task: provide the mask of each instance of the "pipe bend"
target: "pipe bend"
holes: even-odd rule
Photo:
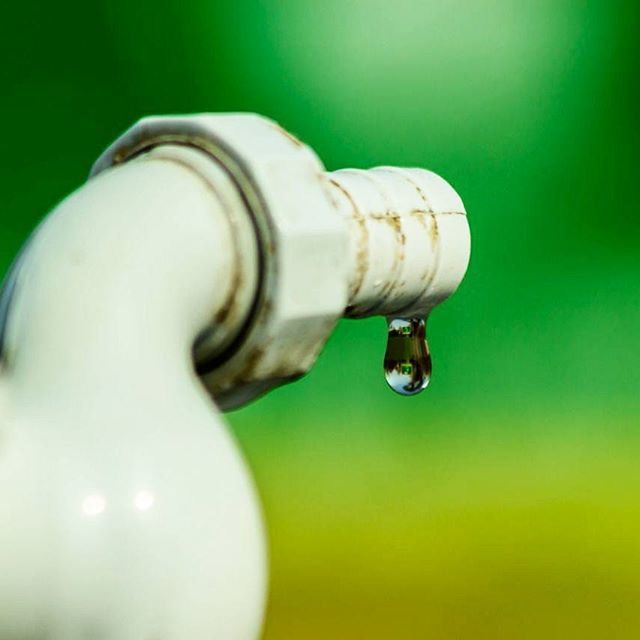
[[[61,640],[99,637],[109,640],[152,638],[203,640],[212,636],[248,640],[258,637],[264,608],[266,573],[264,533],[254,486],[237,445],[194,373],[191,352],[194,341],[211,322],[232,291],[236,262],[233,234],[221,200],[199,175],[181,161],[198,151],[162,149],[102,173],[60,204],[38,229],[19,265],[7,311],[0,411],[0,638],[24,640],[40,637]]]
[[[37,230],[20,262],[3,343],[3,356],[16,375],[21,375],[20,362],[26,362],[31,376],[36,373],[30,363],[39,358],[38,376],[51,375],[57,379],[67,370],[78,369],[93,362],[117,359],[131,367],[144,360],[150,367],[157,358],[189,357],[195,339],[206,330],[232,333],[244,319],[255,292],[257,277],[255,238],[251,252],[251,230],[242,228],[244,247],[240,251],[227,208],[243,206],[219,197],[207,179],[193,167],[206,163],[210,172],[214,163],[196,150],[176,147],[159,148],[139,158],[98,175],[61,203]],[[216,314],[232,299],[240,297],[243,305],[223,328],[215,325]],[[234,192],[221,170],[214,176],[221,191]],[[237,292],[238,271],[242,271],[244,292]]]

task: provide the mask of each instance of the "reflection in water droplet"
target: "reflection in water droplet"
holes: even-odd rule
[[[407,319],[396,318],[388,320],[388,340],[384,360],[384,368],[386,381],[393,390],[402,395],[414,395],[423,390],[429,383],[432,370],[431,359],[426,338],[425,320],[416,318]]]

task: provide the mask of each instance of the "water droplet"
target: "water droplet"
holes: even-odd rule
[[[388,320],[388,338],[384,361],[385,378],[390,387],[396,392],[402,395],[414,395],[426,388],[430,380],[432,369],[431,357],[426,339],[426,325],[425,320],[417,318],[396,318]]]

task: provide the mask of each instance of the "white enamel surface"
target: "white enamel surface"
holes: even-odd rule
[[[194,640],[207,639],[252,640],[259,636],[265,596],[265,541],[254,486],[230,433],[193,372],[190,346],[227,296],[232,266],[230,230],[220,206],[201,180],[188,169],[171,161],[142,159],[105,172],[62,203],[43,224],[32,243],[21,273],[11,309],[7,335],[8,357],[0,377],[0,639],[5,640]]]

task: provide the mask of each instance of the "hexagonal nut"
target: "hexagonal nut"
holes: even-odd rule
[[[261,254],[260,284],[253,312],[232,350],[207,362],[198,362],[198,372],[206,387],[223,409],[230,409],[242,405],[274,387],[297,378],[309,370],[347,304],[347,232],[344,222],[330,201],[323,178],[324,167],[312,150],[272,121],[254,114],[206,115],[144,118],[121,137],[95,162],[92,175],[160,144],[188,144],[202,149],[223,166],[240,190],[255,225]]]

